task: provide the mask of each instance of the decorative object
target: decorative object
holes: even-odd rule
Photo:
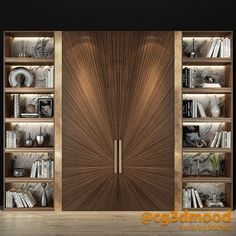
[[[220,160],[219,155],[215,154],[211,154],[210,157],[210,159],[212,167],[212,175],[214,176],[218,176],[218,169]]]
[[[192,58],[196,57],[196,53],[194,43],[194,39],[193,37],[192,44],[192,50],[189,55],[190,58]]]
[[[207,75],[207,77],[206,75],[204,79],[206,83],[214,83],[215,81],[215,79],[210,76]]]
[[[44,134],[43,136],[41,125],[40,127],[40,131],[39,132],[36,136],[36,142],[38,146],[43,146],[44,144]]]
[[[211,113],[212,117],[219,117],[220,113],[220,109],[218,105],[218,100],[215,94],[213,101],[212,99],[211,104]]]
[[[38,112],[41,118],[42,117],[52,117],[53,115],[53,98],[38,98]]]
[[[24,177],[26,173],[25,169],[23,168],[14,168],[13,172],[13,176],[16,177]]]
[[[33,145],[33,138],[32,140],[31,135],[29,132],[29,135],[25,142],[25,145],[28,147],[32,147]]]
[[[14,109],[14,118],[19,118],[20,116],[20,94],[15,94],[13,95]]]
[[[34,49],[34,56],[37,57],[47,57],[52,54],[53,50],[53,48],[51,49],[47,49],[47,46],[49,42],[49,39],[43,38],[44,39],[39,39]]]
[[[34,104],[33,104],[27,104],[25,109],[27,113],[35,113],[35,109],[36,111],[35,106]]]
[[[21,87],[23,83],[26,87],[30,87],[33,83],[33,75],[31,71],[26,68],[22,67],[17,67],[12,70],[11,71],[9,75],[9,82],[12,87]]]
[[[42,207],[46,207],[47,205],[47,199],[46,190],[47,184],[46,183],[42,183],[42,188],[43,188],[41,200],[41,205]]]

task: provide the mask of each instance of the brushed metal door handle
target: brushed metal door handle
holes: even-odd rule
[[[114,140],[114,173],[117,174],[117,152],[118,148],[117,144],[117,140]]]
[[[119,140],[119,174],[123,173],[122,172],[122,140]]]

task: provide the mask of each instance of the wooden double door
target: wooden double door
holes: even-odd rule
[[[63,210],[122,210],[126,211],[135,210],[174,210],[174,32],[140,32],[136,31],[128,32],[109,31],[95,32],[83,32],[63,32],[63,154]]]

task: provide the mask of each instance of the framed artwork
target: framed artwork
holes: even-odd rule
[[[53,98],[38,98],[38,112],[40,117],[53,117]]]

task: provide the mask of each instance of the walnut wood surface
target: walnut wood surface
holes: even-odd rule
[[[63,210],[173,210],[174,206],[174,72],[174,32],[63,32],[63,168]],[[122,155],[122,174],[114,174],[113,163],[113,144],[115,139],[121,139],[123,144]]]

